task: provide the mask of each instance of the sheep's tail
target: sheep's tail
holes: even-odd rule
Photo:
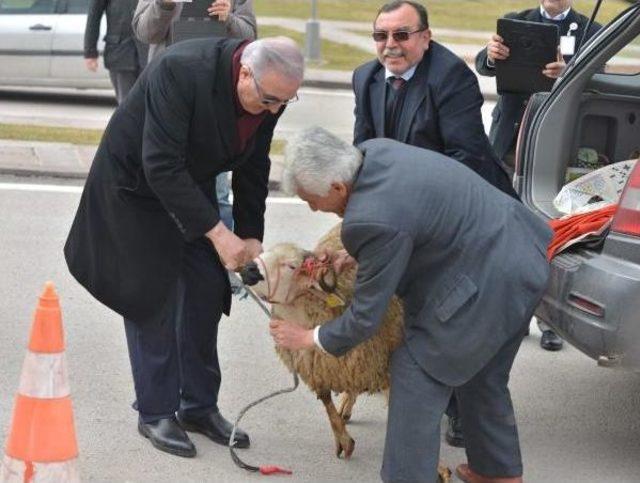
[[[254,466],[248,464],[242,461],[235,451],[235,434],[241,419],[249,409],[267,400],[282,394],[290,393],[296,390],[299,384],[299,378],[297,373],[293,372],[294,385],[292,387],[279,390],[265,396],[249,404],[241,410],[234,424],[229,441],[229,446],[231,457],[235,464],[239,467],[248,471],[255,472],[259,472],[264,475],[275,474],[292,474],[292,471],[274,465]]]

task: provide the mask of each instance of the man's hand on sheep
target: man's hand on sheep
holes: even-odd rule
[[[314,341],[313,330],[306,329],[294,323],[288,321],[277,319],[270,320],[270,333],[277,345],[282,348],[290,350],[300,350],[314,347],[315,343]]]
[[[322,252],[317,255],[320,261],[325,261],[330,259],[335,273],[339,274],[343,271],[352,267],[356,265],[357,261],[347,253],[346,249],[341,249],[331,254],[328,252]]]
[[[210,231],[206,233],[206,237],[212,242],[222,262],[227,270],[238,270],[255,257],[250,254],[249,244],[255,251],[255,243],[248,244],[246,241],[239,238],[232,232],[226,228],[224,224],[220,220]]]

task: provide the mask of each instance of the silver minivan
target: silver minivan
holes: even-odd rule
[[[525,204],[546,221],[560,216],[553,203],[581,152],[587,149],[596,152],[601,163],[606,164],[640,157],[640,3],[635,3],[608,24],[582,48],[549,93],[533,95],[529,102],[521,125],[516,152],[516,187]],[[640,370],[640,162],[637,162],[628,179],[609,230],[600,242],[590,245],[577,245],[553,258],[550,283],[536,314],[552,326],[562,337],[603,366]]]
[[[83,56],[84,35],[88,5],[88,0],[0,0],[0,85],[11,85],[39,87],[111,88],[107,70],[101,65],[96,73],[86,69]],[[104,17],[100,32],[105,32],[106,26]],[[101,40],[97,49],[102,52],[104,44]]]

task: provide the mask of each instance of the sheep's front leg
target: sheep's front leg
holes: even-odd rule
[[[351,419],[353,407],[355,404],[357,397],[356,393],[349,392],[345,392],[341,394],[340,402],[338,408],[338,412],[341,417],[343,421],[347,422]]]
[[[334,405],[331,397],[331,393],[327,391],[327,392],[318,393],[318,397],[324,405],[327,412],[336,443],[336,456],[340,457],[343,452],[346,459],[350,458],[354,450],[355,442],[347,432],[344,420],[339,415]]]

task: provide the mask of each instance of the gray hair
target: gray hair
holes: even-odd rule
[[[285,192],[293,195],[301,188],[308,193],[324,197],[328,192],[332,183],[337,182],[352,183],[355,176],[362,163],[362,153],[352,145],[342,140],[325,129],[315,126],[299,131],[287,144],[285,150],[284,170],[282,176],[282,186]]]
[[[304,59],[300,50],[296,43],[291,38],[281,36],[260,39],[249,43],[244,50],[241,57],[241,64],[250,68],[258,82],[266,71],[274,71],[288,78],[294,79],[299,82],[302,82],[304,71]]]

